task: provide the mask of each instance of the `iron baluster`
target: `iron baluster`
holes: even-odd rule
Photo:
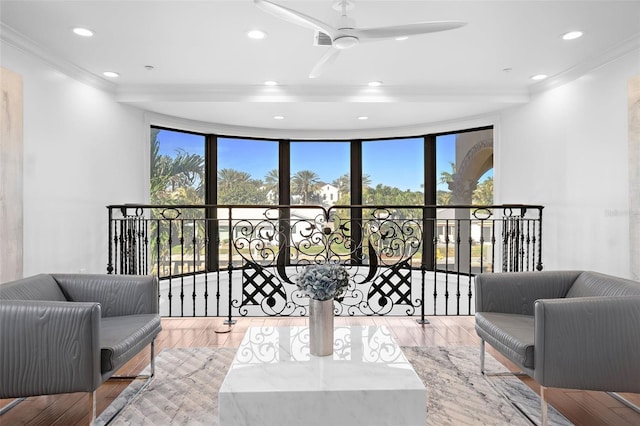
[[[471,314],[472,310],[471,303],[472,305],[472,245],[473,242],[472,237],[472,222],[473,221],[469,220],[468,255],[469,260],[468,279],[468,313]]]
[[[450,241],[449,234],[450,236],[449,218],[446,221],[446,228],[445,251],[445,282],[444,286],[445,308],[445,315],[448,315],[448,310],[449,292],[448,288],[449,284],[449,245]]]
[[[184,291],[184,272],[185,274],[184,267],[184,219],[179,219],[180,226],[179,230],[180,230],[179,240],[180,246],[180,262],[179,266],[180,284],[180,300],[181,316],[184,316],[184,300],[185,296]]]
[[[107,273],[112,275],[114,271],[113,262],[113,257],[112,259],[113,253],[112,244],[113,232],[112,227],[113,229],[113,216],[112,211],[114,210],[110,207],[108,207],[108,236],[107,240],[108,244],[108,254]]]
[[[192,241],[193,253],[192,281],[193,288],[192,291],[192,316],[196,317],[196,279],[197,267],[196,262],[198,250],[197,243],[198,243],[197,236],[197,224],[195,219],[193,219],[192,224],[192,231],[193,233],[191,243]]]
[[[172,277],[174,276],[173,272],[172,253],[172,232],[173,228],[172,223],[173,219],[169,218],[167,223],[168,227],[168,242],[167,240],[168,248],[168,263],[169,275],[168,284],[169,292],[168,296],[169,302],[169,316],[171,316],[172,306],[173,308],[172,299]]]
[[[228,227],[229,231],[228,246],[228,308],[228,317],[223,324],[230,325],[237,323],[232,317],[232,290],[233,256],[233,246],[232,242],[234,233],[232,218],[232,208],[228,208]]]

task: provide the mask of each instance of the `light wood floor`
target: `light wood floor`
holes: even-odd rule
[[[304,325],[307,318],[242,318],[232,327],[224,326],[222,318],[166,318],[162,320],[163,329],[156,341],[156,352],[166,348],[201,347],[238,347],[248,326]],[[400,346],[464,345],[479,345],[479,339],[474,331],[474,317],[428,317],[431,323],[426,325],[418,325],[415,318],[381,317],[368,317],[336,318],[336,325],[386,325],[391,331]],[[550,403],[577,425],[640,425],[640,414],[636,413],[605,393],[557,389],[549,389],[548,394]],[[89,421],[88,394],[74,393],[28,398],[0,418],[0,426],[27,425],[87,425]],[[110,380],[97,390],[98,416],[130,382],[124,380]],[[120,370],[119,375],[136,375],[149,363],[149,351],[145,350]],[[624,394],[636,404],[640,406],[640,394]],[[509,368],[514,367],[487,346],[488,350]],[[536,383],[529,379],[525,382],[539,393]],[[11,400],[0,400],[0,406],[6,405]]]

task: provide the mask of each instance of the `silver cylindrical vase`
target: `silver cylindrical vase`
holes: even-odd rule
[[[323,301],[310,298],[309,322],[310,344],[310,354],[316,356],[328,356],[333,354],[334,338],[334,299],[324,300]]]

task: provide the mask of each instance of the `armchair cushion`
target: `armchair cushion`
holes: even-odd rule
[[[113,370],[118,366],[122,365],[129,359],[152,341],[161,329],[161,325],[159,316],[154,314],[138,315],[102,318],[101,325],[100,345],[101,349],[101,373],[104,374]]]
[[[476,314],[477,329],[480,337],[502,353],[507,353],[509,358],[517,360],[518,364],[530,369],[534,369],[534,316],[486,312]]]

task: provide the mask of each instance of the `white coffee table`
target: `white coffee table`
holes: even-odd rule
[[[426,422],[426,388],[384,326],[344,326],[334,328],[334,356],[318,357],[309,355],[309,332],[307,327],[251,327],[247,331],[219,392],[219,418],[221,426],[257,425],[266,426],[363,425],[424,426]]]

